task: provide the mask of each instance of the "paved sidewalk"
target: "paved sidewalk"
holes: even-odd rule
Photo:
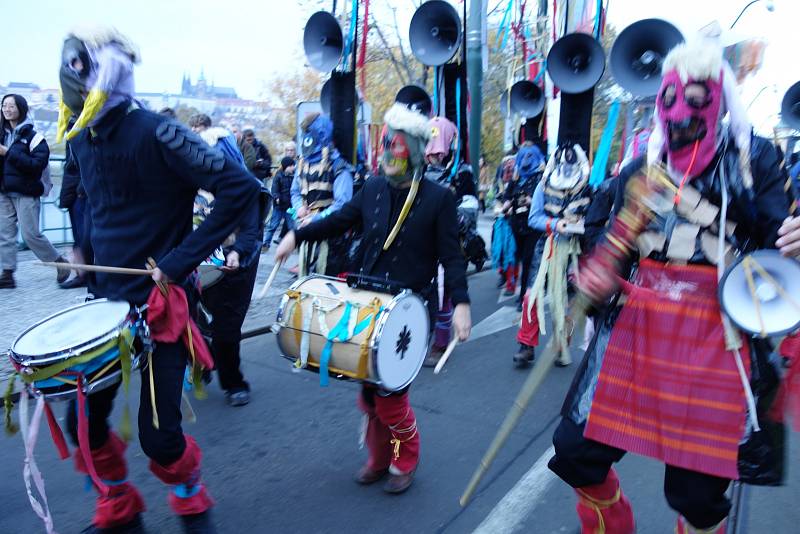
[[[54,269],[34,265],[38,261],[31,251],[19,252],[16,276],[17,289],[0,289],[0,301],[2,308],[2,321],[0,321],[0,354],[9,349],[19,334],[47,316],[84,301],[86,288],[66,290],[60,288],[55,281],[56,274]],[[252,300],[243,329],[244,331],[269,325],[274,321],[281,296],[294,279],[286,268],[282,268],[265,298]],[[261,254],[255,293],[257,294],[269,275],[273,266],[273,249],[268,253]],[[6,358],[0,358],[0,383],[5,381],[11,368]],[[288,260],[287,265],[296,265],[296,260]],[[62,250],[66,256],[69,250]]]

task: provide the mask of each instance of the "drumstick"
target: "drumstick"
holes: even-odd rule
[[[279,269],[283,263],[283,259],[275,264],[269,276],[261,290],[257,298],[263,298],[272,284],[277,274]]]
[[[151,276],[154,271],[147,269],[141,269],[107,266],[54,262],[35,262],[33,265],[50,267],[54,267],[62,269],[66,268],[71,269],[87,271],[140,276]]]
[[[439,373],[443,367],[458,343],[458,338],[454,337],[452,341],[451,341],[440,359],[434,369],[434,374],[439,374]]]

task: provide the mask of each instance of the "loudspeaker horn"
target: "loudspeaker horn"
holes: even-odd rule
[[[547,58],[547,70],[555,85],[564,93],[573,94],[584,92],[595,86],[603,75],[605,68],[605,54],[600,43],[590,35],[583,33],[572,33],[561,38],[552,46]]]
[[[796,260],[784,257],[777,250],[759,250],[742,257],[728,268],[720,282],[719,293],[721,307],[733,324],[745,332],[763,337],[784,335],[796,330],[800,324],[800,310],[793,299],[800,295],[800,264]]]
[[[310,66],[318,71],[327,72],[333,70],[339,62],[343,52],[343,40],[342,31],[337,20],[330,12],[320,11],[313,14],[307,22],[304,30],[303,43],[306,57]]]
[[[462,23],[457,11],[452,5],[443,0],[431,0],[422,4],[413,15],[409,28],[409,39],[411,48],[414,55],[419,61],[428,66],[437,66],[445,64],[453,57],[459,48],[462,33]]]
[[[800,82],[797,82],[788,89],[782,100],[781,113],[781,117],[784,122],[793,128],[800,130]]]
[[[520,80],[513,84],[510,90],[510,103],[512,111],[521,115],[526,118],[538,116],[543,110],[545,103],[544,93],[539,86],[530,81],[524,80]]]
[[[617,83],[635,96],[647,97],[656,95],[660,86],[662,75],[661,70],[664,59],[671,49],[685,40],[682,34],[672,23],[656,18],[637,21],[624,29],[619,35],[612,46],[609,63],[614,77]]]
[[[405,105],[410,109],[428,117],[430,116],[432,109],[432,100],[426,90],[419,86],[415,85],[406,85],[399,90],[395,98],[395,102],[401,103]]]
[[[330,116],[332,93],[331,83],[330,79],[323,84],[320,93],[320,103],[323,113]]]

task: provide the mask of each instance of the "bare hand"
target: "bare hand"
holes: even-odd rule
[[[579,275],[576,280],[578,289],[596,303],[604,302],[607,298],[618,290],[618,280],[615,274],[606,267],[597,263],[589,263],[581,266]]]
[[[296,216],[298,220],[307,217],[310,213],[309,209],[305,206],[301,206],[297,211]]]
[[[455,334],[459,341],[466,341],[470,336],[472,324],[471,321],[471,314],[470,305],[466,303],[460,303],[455,306],[453,317],[453,326]]]
[[[237,251],[232,250],[228,254],[226,258],[226,264],[220,269],[226,272],[233,272],[239,269],[240,265],[240,257]]]
[[[778,235],[781,236],[776,242],[776,246],[780,248],[780,252],[785,256],[794,257],[800,257],[800,217],[789,217],[784,220],[783,224],[778,231]]]
[[[160,283],[166,285],[172,283],[172,281],[160,268],[156,267],[153,271],[151,276],[155,283]]]
[[[5,156],[8,150],[9,149],[5,146],[1,144],[0,145],[0,156]]]
[[[301,228],[308,225],[309,224],[313,221],[313,215],[309,215],[300,219],[298,222],[298,228]]]
[[[508,212],[510,210],[511,206],[511,202],[509,201],[505,201],[502,206],[501,211],[504,213]]]
[[[289,231],[281,241],[275,253],[275,259],[276,263],[284,261],[289,257],[296,247],[295,231]]]

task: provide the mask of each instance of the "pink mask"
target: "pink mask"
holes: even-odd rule
[[[698,175],[705,170],[714,158],[717,148],[717,130],[722,99],[722,72],[718,82],[712,79],[702,80],[689,79],[684,85],[677,70],[671,70],[664,75],[656,101],[656,109],[664,130],[669,163],[675,169],[693,177]]]

